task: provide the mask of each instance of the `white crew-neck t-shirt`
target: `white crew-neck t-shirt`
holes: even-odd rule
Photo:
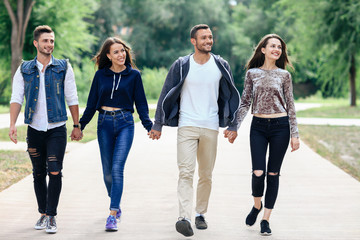
[[[179,127],[190,126],[205,128],[209,129],[218,130],[219,126],[218,108],[219,84],[222,75],[216,64],[213,56],[211,55],[210,59],[204,64],[199,64],[195,62],[193,55],[190,58],[190,69],[183,85],[181,93],[180,106]]]

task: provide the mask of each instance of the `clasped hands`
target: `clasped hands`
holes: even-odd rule
[[[161,135],[161,132],[153,129],[151,129],[148,133],[149,138],[153,139],[151,140],[156,140],[160,139]]]
[[[237,131],[224,130],[224,132],[223,133],[225,138],[228,138],[228,141],[231,143],[233,143],[237,137],[238,136]]]
[[[72,142],[73,140],[78,141],[82,140],[83,135],[82,131],[78,128],[74,128],[72,131],[71,136],[70,135]]]
[[[226,130],[224,132],[224,137],[227,138],[230,143],[233,143],[237,137],[237,135],[238,135],[236,131],[232,131]],[[149,139],[150,137],[152,140],[156,140],[160,139],[161,135],[161,132],[153,129],[148,132]]]

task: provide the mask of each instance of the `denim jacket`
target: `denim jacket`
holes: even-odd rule
[[[67,69],[67,60],[61,59],[62,60],[56,59],[52,55],[52,63],[46,68],[45,73],[45,84],[46,102],[48,114],[48,122],[53,123],[67,120],[67,115],[65,102],[64,87],[64,81]],[[36,110],[36,102],[38,98],[39,92],[40,76],[36,64],[37,56],[32,60],[28,61],[24,61],[21,66],[21,72],[24,79],[25,95],[26,100],[25,111],[25,124],[31,124],[33,116]]]

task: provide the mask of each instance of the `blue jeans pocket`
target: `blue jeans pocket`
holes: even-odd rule
[[[126,123],[130,123],[130,124],[134,123],[134,121],[132,113],[129,111],[125,111],[127,112],[122,112],[122,115],[123,119]]]
[[[102,125],[104,121],[106,115],[104,114],[99,114],[98,116],[98,120],[97,125],[98,129],[101,128]]]

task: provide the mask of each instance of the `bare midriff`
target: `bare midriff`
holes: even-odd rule
[[[255,117],[264,118],[276,118],[283,117],[287,116],[287,112],[284,112],[282,113],[266,114],[254,114]]]
[[[122,109],[120,108],[110,107],[106,106],[101,106],[101,110],[102,109],[106,111],[114,111]]]

